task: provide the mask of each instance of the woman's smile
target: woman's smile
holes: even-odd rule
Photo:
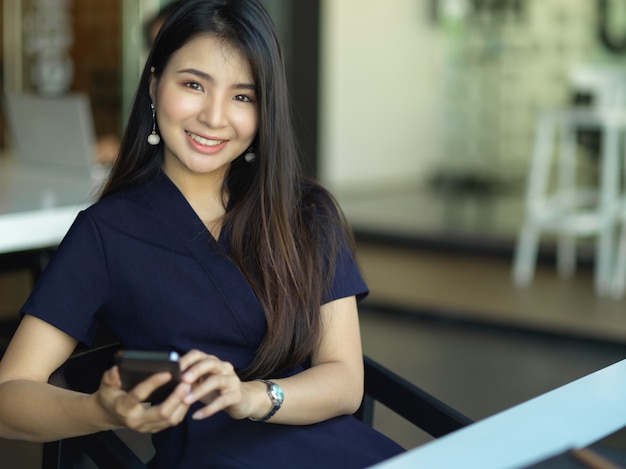
[[[191,144],[195,150],[200,152],[209,154],[213,154],[218,152],[224,148],[228,142],[227,140],[222,140],[203,137],[199,135],[186,131],[187,135],[189,138]]]

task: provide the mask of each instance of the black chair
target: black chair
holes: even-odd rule
[[[365,396],[361,406],[355,415],[370,426],[373,422],[375,402],[379,402],[434,437],[439,437],[470,424],[471,420],[434,397],[371,359],[365,355]],[[74,469],[76,461],[86,456],[99,468],[143,468],[147,467],[140,457],[113,430],[90,435],[51,442],[44,444],[42,469]],[[118,344],[110,344],[75,354],[51,377],[50,382],[59,386],[89,393],[96,392],[103,372],[114,364],[114,353],[118,348]],[[146,435],[135,434],[136,438],[147,439]]]

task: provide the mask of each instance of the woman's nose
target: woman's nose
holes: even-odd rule
[[[199,113],[199,120],[212,128],[223,127],[226,123],[226,108],[222,101],[213,97],[207,97],[204,102],[202,108]]]

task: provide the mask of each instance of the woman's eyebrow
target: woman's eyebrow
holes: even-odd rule
[[[189,68],[185,69],[178,70],[178,73],[188,73],[213,83],[216,80],[209,74],[196,69]],[[230,86],[233,89],[241,89],[256,90],[256,86],[252,83],[236,83]]]

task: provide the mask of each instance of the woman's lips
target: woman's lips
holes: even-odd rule
[[[220,150],[225,146],[228,141],[226,140],[220,140],[203,137],[188,131],[186,133],[191,144],[199,151],[206,153],[214,153]]]

